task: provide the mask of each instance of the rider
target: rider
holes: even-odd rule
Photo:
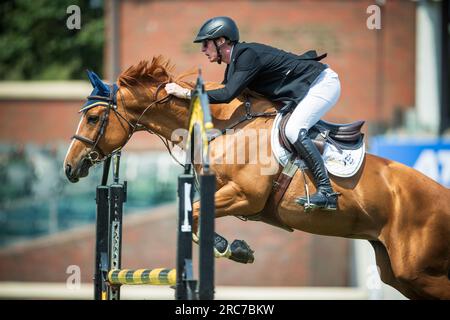
[[[308,130],[328,111],[334,106],[340,95],[340,82],[337,74],[325,64],[317,62],[327,55],[317,56],[316,51],[309,51],[301,56],[286,52],[263,44],[239,42],[239,31],[237,25],[231,18],[222,16],[207,20],[200,29],[194,41],[202,44],[201,50],[208,58],[210,62],[227,63],[223,88],[206,91],[210,103],[228,103],[239,95],[246,87],[265,96],[272,101],[281,101],[285,103],[285,110],[289,108],[295,108],[286,126],[285,131],[287,137],[294,146],[298,154],[302,156],[312,173],[317,185],[317,192],[309,197],[311,208],[322,208],[328,210],[336,210],[337,204],[337,195],[333,190],[322,158],[318,150],[307,135]],[[174,83],[168,83],[165,88],[168,93],[180,98],[190,99],[191,91]],[[306,205],[309,201],[304,197],[300,197],[297,201],[302,205]]]

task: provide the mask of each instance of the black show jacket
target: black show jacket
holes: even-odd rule
[[[225,77],[223,83],[225,87],[219,89],[206,91],[210,102],[211,103],[227,103],[234,99],[247,87],[251,90],[263,95],[272,101],[293,102],[298,103],[303,99],[313,82],[318,76],[327,66],[317,61],[319,61],[327,55],[318,56],[315,50],[309,51],[302,55],[296,55],[267,45],[255,43],[236,43],[233,49],[230,63],[225,70]]]

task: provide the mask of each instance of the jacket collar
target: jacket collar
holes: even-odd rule
[[[230,59],[230,64],[232,64],[233,63],[235,58],[236,58],[236,55],[240,48],[241,44],[242,43],[236,43],[233,47],[231,52]]]
[[[227,66],[225,72],[225,78],[223,83],[226,84],[228,81],[231,75],[232,74],[233,74],[235,68],[234,64],[236,56],[240,49],[241,44],[239,43],[237,43],[233,46],[232,51],[230,57],[230,62]]]

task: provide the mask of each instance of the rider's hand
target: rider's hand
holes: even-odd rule
[[[175,96],[179,98],[186,99],[190,99],[190,94],[191,90],[189,89],[184,88],[175,83],[169,83],[165,85],[165,89],[167,93]]]

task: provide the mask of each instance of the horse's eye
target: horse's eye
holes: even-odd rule
[[[88,115],[87,122],[93,124],[94,124],[98,122],[99,118],[97,115],[90,115],[89,117]]]

